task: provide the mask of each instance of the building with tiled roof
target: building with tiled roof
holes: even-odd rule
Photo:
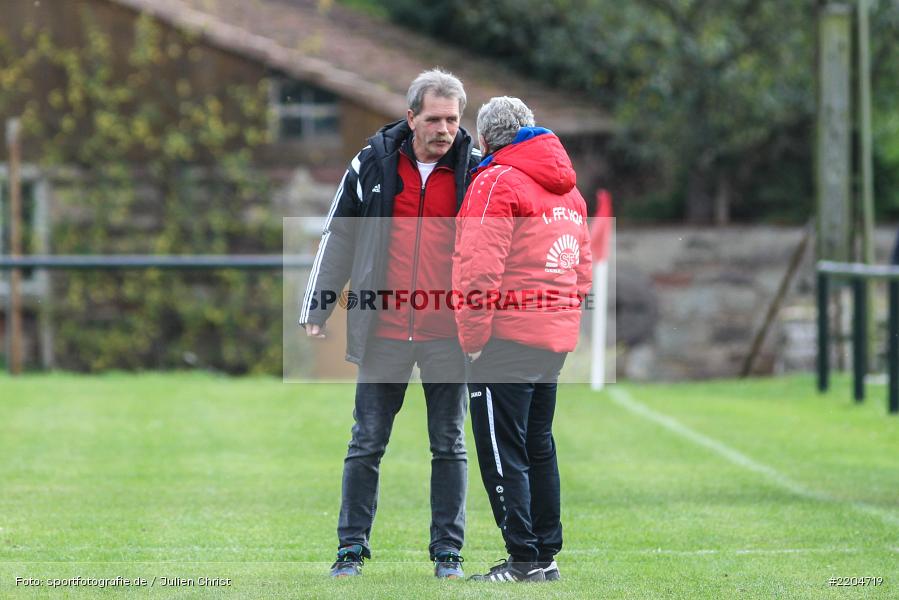
[[[520,96],[534,111],[539,121],[561,135],[583,135],[609,133],[612,121],[596,105],[574,94],[558,91],[513,73],[495,62],[333,3],[314,0],[110,0],[118,4],[153,15],[165,23],[197,33],[203,42],[238,54],[352,100],[386,117],[403,114],[405,110],[405,92],[410,81],[421,71],[438,65],[457,74],[464,82],[471,109],[466,115],[466,124],[472,128],[476,108],[495,95]]]
[[[493,60],[326,0],[30,0],[5,2],[0,27],[0,57],[29,55],[44,35],[54,47],[89,53],[97,32],[110,53],[111,82],[129,86],[133,54],[142,36],[153,35],[162,59],[152,61],[150,81],[132,87],[139,97],[149,93],[164,124],[177,130],[185,122],[184,103],[203,104],[207,98],[222,99],[221,116],[226,125],[243,133],[255,128],[236,107],[235,89],[262,90],[268,120],[253,147],[254,164],[274,185],[274,193],[247,201],[264,204],[268,215],[309,217],[309,238],[314,241],[315,219],[324,215],[348,161],[381,125],[405,117],[407,85],[423,70],[439,66],[456,74],[464,82],[469,101],[462,123],[473,134],[477,108],[494,95],[520,96],[534,111],[538,124],[556,131],[570,151],[585,198],[591,196],[597,179],[607,172],[606,145],[614,125],[606,113],[584,96],[554,89],[509,70]],[[49,240],[54,221],[90,221],[90,209],[78,199],[90,185],[91,171],[102,165],[84,163],[47,166],[47,147],[56,143],[55,132],[23,138],[25,201],[35,251],[55,251]],[[1,106],[13,116],[31,110],[42,122],[59,124],[67,98],[67,69],[50,61],[39,64],[21,99]],[[165,191],[138,185],[147,214],[128,220],[132,240],[149,239],[164,217]],[[61,141],[76,150],[97,126],[97,114],[81,114]],[[184,167],[214,174],[218,166],[213,157],[199,155],[185,160]],[[38,303],[47,296],[49,283],[35,279],[26,282],[26,296]],[[132,159],[138,173],[155,150],[138,146]],[[4,175],[7,148],[0,143],[0,180]],[[258,251],[251,242],[235,251]],[[125,112],[137,109],[127,103],[117,107]],[[52,365],[52,356],[41,361]],[[247,206],[246,215],[256,214]]]

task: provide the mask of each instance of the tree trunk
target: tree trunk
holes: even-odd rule
[[[685,214],[686,221],[691,224],[706,224],[711,222],[713,213],[713,200],[709,190],[709,172],[703,165],[697,164],[692,166],[688,175]]]
[[[731,181],[727,176],[724,171],[719,171],[717,178],[717,185],[714,206],[714,221],[717,226],[724,226],[730,223],[730,210],[732,191]]]

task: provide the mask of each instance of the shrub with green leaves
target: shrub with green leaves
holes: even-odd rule
[[[253,149],[266,141],[268,110],[265,82],[243,83],[224,81],[209,93],[194,90],[188,78],[169,79],[159,74],[185,72],[184,66],[202,59],[190,35],[163,29],[151,18],[143,15],[134,21],[133,44],[125,57],[85,8],[81,13],[84,42],[76,46],[61,44],[50,32],[31,27],[22,32],[28,52],[16,52],[9,40],[0,40],[0,115],[16,110],[22,117],[24,138],[45,172],[68,170],[72,175],[55,178],[51,250],[55,254],[115,254],[279,253],[281,246],[280,219],[270,208],[271,183],[253,161]],[[279,373],[281,368],[281,280],[278,272],[212,271],[100,270],[54,273],[53,314],[56,360],[61,367],[82,370],[200,367],[232,373]],[[36,82],[49,75],[64,83],[44,96],[35,95]]]

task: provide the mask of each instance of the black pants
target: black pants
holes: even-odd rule
[[[472,425],[482,479],[490,501],[496,523],[500,528],[509,554],[515,562],[529,562],[549,560],[562,549],[562,528],[560,518],[560,481],[552,425],[556,402],[557,380],[566,355],[529,347],[503,340],[491,339],[478,359],[471,366],[469,391]]]
[[[370,557],[370,536],[378,504],[379,466],[387,446],[395,417],[402,406],[408,382],[414,363],[420,366],[427,411],[427,423],[431,454],[431,515],[429,552],[432,558],[440,551],[460,551],[464,541],[467,458],[464,433],[464,423],[467,407],[465,392],[465,366],[463,354],[456,339],[425,342],[410,342],[376,338],[371,341],[359,371],[355,400],[354,423],[343,470],[341,507],[338,522],[338,537],[340,547],[359,543],[364,549],[363,554]]]

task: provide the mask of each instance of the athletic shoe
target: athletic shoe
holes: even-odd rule
[[[339,549],[337,555],[337,559],[331,567],[330,573],[331,577],[340,578],[354,576],[359,576],[363,573],[361,569],[364,561],[363,552],[363,547],[359,544],[345,547]]]
[[[545,575],[543,569],[536,563],[511,562],[506,558],[502,563],[491,568],[489,572],[483,575],[476,575],[471,577],[470,580],[475,581],[507,582],[540,582],[545,581]]]
[[[557,581],[561,579],[558,566],[555,560],[549,560],[551,561],[539,562],[537,563],[543,570],[546,581]]]
[[[450,579],[459,579],[464,578],[464,573],[461,564],[464,559],[457,553],[450,551],[446,551],[437,553],[434,560],[435,564],[435,577]]]

